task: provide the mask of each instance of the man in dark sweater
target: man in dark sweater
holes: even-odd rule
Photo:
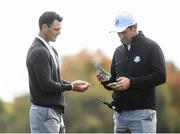
[[[115,125],[113,131],[117,133],[122,132],[143,133],[155,133],[157,120],[156,115],[156,108],[155,87],[165,82],[166,78],[165,59],[162,51],[158,44],[154,41],[144,36],[143,32],[137,30],[137,23],[134,17],[128,13],[124,12],[117,16],[114,23],[115,27],[112,31],[117,33],[122,43],[115,51],[113,56],[111,68],[111,76],[110,80],[106,81],[100,72],[97,72],[96,75],[98,79],[106,89],[114,91],[112,95],[113,100],[111,104],[115,107],[115,111],[113,116]],[[114,84],[108,84],[113,83]]]
[[[51,41],[55,42],[58,35],[60,34],[62,17],[54,12],[44,12],[39,19],[39,26],[40,30],[39,34],[35,39],[32,44],[28,52],[26,62],[27,67],[29,76],[30,100],[32,104],[30,111],[30,125],[32,133],[61,133],[65,132],[65,128],[62,116],[64,112],[65,102],[63,94],[64,91],[70,91],[83,92],[87,90],[89,86],[88,82],[80,80],[74,81],[73,82],[62,80],[59,69],[58,55],[56,51],[49,43]]]

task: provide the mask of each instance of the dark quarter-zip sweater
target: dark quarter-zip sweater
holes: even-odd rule
[[[166,74],[165,61],[163,53],[161,49],[158,44],[154,41],[144,36],[144,34],[140,31],[139,30],[139,34],[132,39],[131,46],[130,50],[128,50],[127,45],[123,44],[116,49],[114,53],[111,68],[111,74],[112,76],[110,80],[106,82],[102,83],[105,88],[109,90],[113,90],[112,99],[113,97],[112,105],[114,105],[115,106],[117,111],[126,110],[149,109],[157,110],[156,109],[155,87],[165,82],[166,80]],[[108,83],[116,81],[117,77],[126,77],[130,79],[130,87],[126,90],[122,91],[118,91],[114,90],[109,87],[106,86]]]

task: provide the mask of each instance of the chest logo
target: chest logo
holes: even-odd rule
[[[141,61],[141,60],[140,56],[136,56],[134,59],[134,62],[137,63]]]

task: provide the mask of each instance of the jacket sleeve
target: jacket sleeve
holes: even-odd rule
[[[141,90],[154,87],[163,83],[166,81],[166,74],[165,61],[163,53],[160,47],[156,44],[156,46],[155,44],[152,50],[149,58],[150,64],[149,63],[150,69],[150,73],[147,75],[140,77],[131,77],[130,80],[130,88],[135,89],[143,89]]]
[[[71,84],[72,82],[73,81],[64,80],[60,80],[65,84]]]
[[[32,62],[31,66],[32,66],[34,73],[36,80],[37,78],[37,83],[44,92],[53,93],[59,93],[59,92],[71,90],[71,84],[69,83],[65,83],[61,82],[61,83],[53,81],[51,77],[51,73],[50,60],[50,56],[48,52],[44,49],[38,49],[37,51],[36,49],[32,55],[32,59],[31,57]]]

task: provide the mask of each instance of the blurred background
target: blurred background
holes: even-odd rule
[[[105,69],[109,71],[114,50],[121,44],[117,35],[109,32],[113,26],[114,22],[114,18],[119,12],[126,11],[132,13],[137,19],[139,30],[142,30],[146,36],[154,40],[159,44],[163,51],[165,56],[167,69],[167,83],[157,87],[157,91],[158,121],[157,128],[158,132],[162,132],[173,133],[180,132],[180,61],[178,57],[180,57],[178,44],[179,40],[180,30],[179,26],[180,22],[178,0],[146,0],[148,1],[140,0],[133,1],[131,0],[69,0],[33,0],[29,1],[19,0],[0,0],[1,31],[0,34],[1,39],[0,48],[0,92],[0,132],[30,132],[29,125],[29,110],[30,106],[28,92],[29,94],[28,77],[26,67],[26,54],[33,40],[39,31],[38,24],[39,16],[46,11],[54,11],[60,14],[63,18],[61,34],[53,45],[59,53],[61,66],[60,67],[63,79],[69,80],[82,79],[91,83],[91,87],[87,92],[80,94],[73,92],[65,92],[67,105],[64,116],[67,132],[85,132],[89,133],[94,132],[102,132],[104,133],[113,132],[113,122],[112,117],[113,111],[97,101],[96,98],[109,102],[111,101],[111,96],[112,92],[105,90],[96,79],[94,64],[99,61]]]
[[[109,102],[111,101],[111,96],[112,92],[104,89],[101,85],[96,79],[95,75],[95,71],[94,64],[98,58],[99,61],[106,70],[110,69],[111,60],[101,51],[99,50],[95,53],[91,53],[87,50],[83,50],[75,55],[69,56],[64,56],[63,61],[63,66],[61,69],[62,77],[67,80],[71,80],[82,79],[87,81],[91,83],[91,87],[88,91],[83,93],[69,92],[65,92],[66,99],[67,105],[65,111],[64,119],[67,130],[67,132],[72,133],[100,133],[106,133],[113,132],[113,121],[112,117],[113,111],[107,107],[103,104],[97,101],[96,98]],[[167,74],[168,78],[166,84],[157,87],[156,91],[157,93],[157,115],[158,121],[157,128],[157,132],[165,133],[175,133],[180,132],[180,72],[177,68],[173,63],[167,63]],[[26,94],[19,96],[15,97],[14,101],[8,103],[1,100],[0,103],[0,132],[30,132],[29,123],[29,112],[30,104],[28,98],[30,97]]]

